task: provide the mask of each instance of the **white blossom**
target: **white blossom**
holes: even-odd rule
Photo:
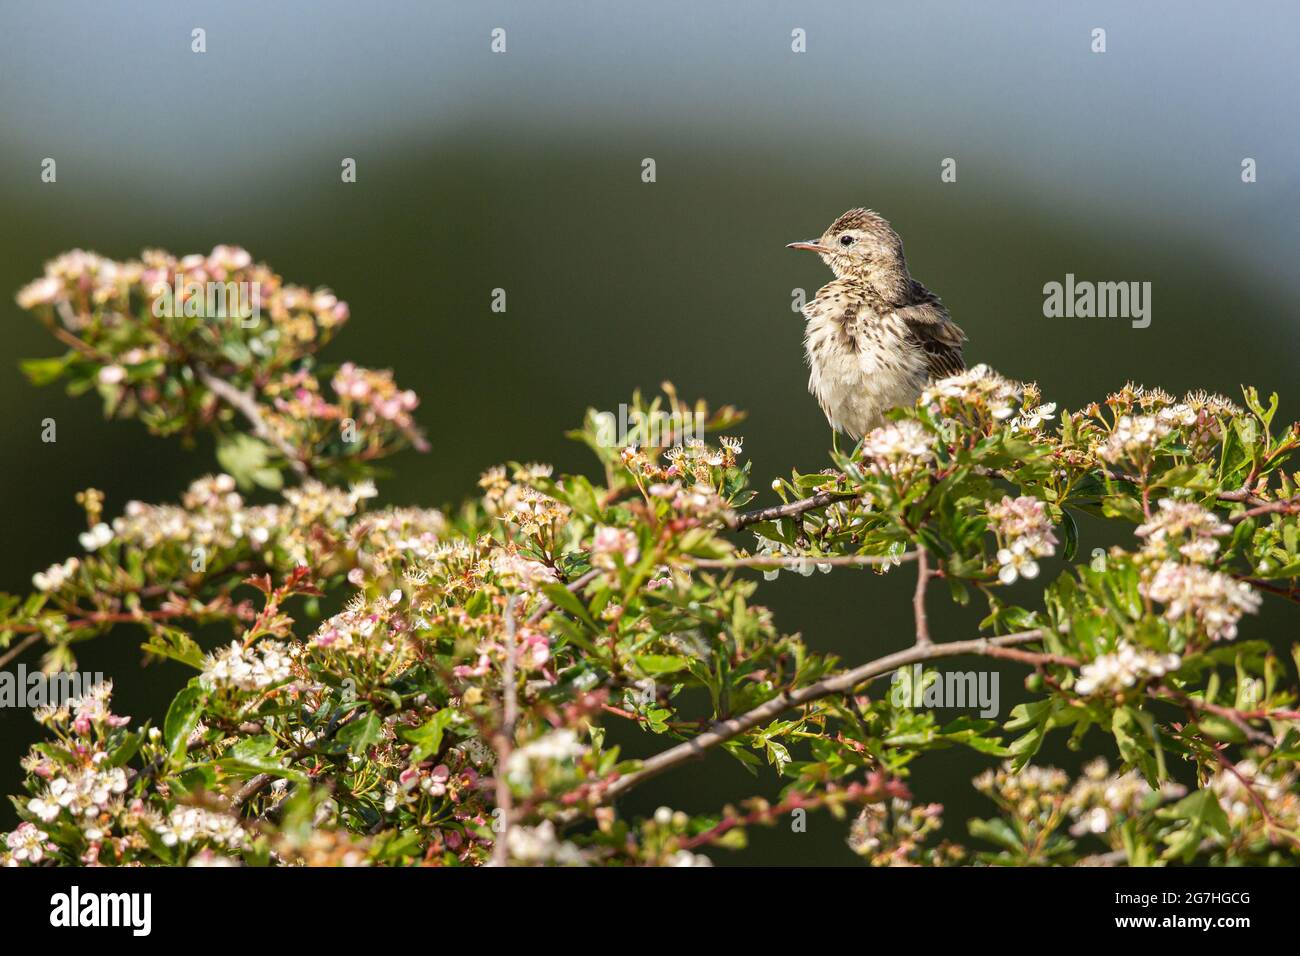
[[[1113,694],[1134,686],[1139,680],[1151,677],[1159,677],[1176,670],[1181,664],[1180,656],[1172,653],[1163,654],[1122,641],[1114,652],[1102,655],[1082,666],[1074,689],[1083,696],[1098,694]]]

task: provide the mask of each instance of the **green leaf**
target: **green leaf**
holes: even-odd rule
[[[1064,535],[1063,556],[1065,561],[1073,561],[1077,552],[1079,541],[1079,533],[1077,524],[1071,513],[1063,507],[1061,511],[1062,519],[1062,527]]]
[[[543,585],[542,591],[556,606],[566,611],[585,623],[593,630],[600,630],[580,600],[564,585],[557,583]]]
[[[643,654],[645,655],[636,655],[635,659],[638,666],[647,676],[655,676],[672,673],[686,669],[690,664],[690,660],[684,657],[668,655]]]
[[[1017,705],[1011,710],[1011,718],[1004,726],[1004,730],[1013,731],[1028,728],[1026,732],[1010,744],[1007,749],[1013,757],[1013,768],[1018,773],[1041,748],[1047,730],[1050,726],[1054,705],[1051,699]]]
[[[444,708],[419,727],[401,731],[402,738],[414,745],[409,759],[412,764],[417,764],[428,757],[436,754],[440,751],[445,730],[457,719],[457,712],[451,708]]]
[[[188,740],[198,723],[206,697],[205,691],[195,683],[191,683],[174,698],[169,708],[164,721],[164,740],[169,760],[175,761],[184,755]]]
[[[1212,831],[1225,838],[1230,836],[1230,824],[1213,790],[1200,789],[1171,806],[1157,810],[1157,817],[1172,821],[1183,821],[1184,825],[1162,838],[1168,848],[1160,855],[1166,860],[1181,858],[1184,863],[1190,862],[1194,857],[1205,835]]]
[[[263,442],[244,432],[222,437],[215,451],[218,461],[226,472],[235,478],[240,487],[247,490],[257,485],[275,490],[283,479],[277,469],[270,467],[271,449]]]
[[[285,754],[276,751],[276,741],[269,735],[264,734],[241,740],[228,750],[226,755],[215,761],[215,765],[228,772],[243,776],[250,776],[260,773],[264,773],[301,783],[307,782],[309,778],[304,772],[283,766],[281,762]]]
[[[363,755],[368,748],[379,741],[381,733],[381,720],[372,710],[363,716],[352,721],[337,733],[337,739],[345,744],[352,753]]]
[[[1120,755],[1129,764],[1140,770],[1149,785],[1154,789],[1159,786],[1163,770],[1148,744],[1159,747],[1158,739],[1153,739],[1154,725],[1149,716],[1129,707],[1121,707],[1115,711],[1112,720],[1112,729]]]
[[[1017,854],[1021,853],[1024,848],[1022,842],[1007,822],[999,818],[988,820],[975,818],[969,820],[967,826],[971,836],[1003,847]]]
[[[147,641],[141,645],[142,649],[151,654],[181,662],[195,669],[203,669],[204,653],[197,643],[185,632],[175,628],[160,628],[152,633]]]
[[[50,384],[60,379],[66,370],[71,357],[71,353],[57,358],[30,359],[21,361],[21,369],[31,383],[38,387]]]

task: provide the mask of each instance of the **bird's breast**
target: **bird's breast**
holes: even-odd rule
[[[924,359],[908,335],[904,321],[888,313],[880,314],[862,302],[839,297],[819,298],[805,306],[805,351],[810,370],[809,389],[817,399],[832,426],[856,438],[882,423],[882,413],[892,407],[913,402],[926,381]]]

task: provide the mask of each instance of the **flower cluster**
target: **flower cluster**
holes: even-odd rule
[[[942,828],[942,805],[936,803],[917,805],[906,799],[895,798],[885,803],[870,804],[861,811],[851,826],[848,843],[854,852],[876,867],[929,865],[935,867],[961,863],[966,854],[962,848],[945,841],[935,848],[926,847],[925,841]]]
[[[1168,546],[1175,546],[1179,554],[1193,562],[1206,563],[1213,561],[1219,549],[1218,537],[1232,533],[1232,527],[1213,513],[1196,503],[1165,498],[1159,501],[1159,510],[1151,518],[1136,529],[1136,535],[1146,539],[1149,552],[1157,556],[1165,556]]]
[[[1242,415],[1242,410],[1227,398],[1201,391],[1188,393],[1182,401],[1160,389],[1150,389],[1130,384],[1107,398],[1106,403],[1116,415],[1115,426],[1093,444],[1093,453],[1112,465],[1128,463],[1141,467],[1148,462],[1155,448],[1167,437],[1176,432],[1198,460],[1210,458],[1222,438],[1224,419]]]
[[[998,577],[1004,584],[1011,584],[1019,578],[1034,579],[1040,571],[1036,559],[1054,554],[1056,540],[1044,503],[1039,499],[1023,495],[1016,498],[1004,496],[1001,501],[989,506],[987,512],[1000,545],[997,556],[1000,567]]]
[[[1227,815],[1230,825],[1245,836],[1255,829],[1267,833],[1270,829],[1294,830],[1300,824],[1300,794],[1297,790],[1297,776],[1293,770],[1282,769],[1280,763],[1264,770],[1255,759],[1248,757],[1239,761],[1232,768],[1222,767],[1210,778],[1209,787]],[[1267,814],[1261,811],[1261,802]]]
[[[640,552],[639,543],[635,533],[627,529],[603,526],[597,528],[592,540],[591,561],[593,567],[608,571],[615,570],[620,563],[625,567],[631,567],[639,560]]]
[[[574,730],[568,728],[554,731],[513,750],[504,770],[512,786],[525,791],[532,788],[536,778],[547,770],[549,765],[559,764],[580,759],[587,753],[589,748],[580,742]]]
[[[936,436],[916,420],[907,419],[896,423],[889,423],[873,430],[861,439],[860,452],[870,471],[897,476],[908,473],[934,460]]]
[[[1097,448],[1097,454],[1112,465],[1127,461],[1141,464],[1151,453],[1157,444],[1172,432],[1174,425],[1157,415],[1125,415],[1120,417],[1106,441]]]
[[[1177,783],[1167,782],[1155,791],[1136,770],[1119,773],[1111,773],[1106,759],[1099,757],[1088,763],[1070,791],[1068,802],[1068,814],[1074,822],[1069,832],[1077,837],[1087,834],[1102,836],[1116,831],[1123,820],[1137,816],[1163,802],[1183,796],[1187,789]]]
[[[970,423],[985,421],[1002,422],[1015,415],[1022,398],[1024,387],[1003,377],[983,363],[962,372],[937,381],[924,390],[920,399],[920,404],[947,418]],[[1037,416],[1038,422],[1050,417],[1053,407],[1040,407]]]
[[[1210,570],[1200,565],[1164,560],[1141,586],[1142,593],[1151,599],[1166,605],[1164,617],[1173,624],[1191,621],[1213,641],[1230,640],[1236,637],[1238,623],[1243,614],[1258,612],[1261,598],[1251,586],[1222,572]]]
[[[246,831],[237,817],[230,814],[195,806],[180,806],[173,809],[165,819],[160,819],[152,824],[152,828],[164,845],[169,847],[198,841],[232,849],[240,849],[246,847],[249,841]]]
[[[349,318],[348,306],[327,290],[291,286],[241,248],[219,246],[209,254],[175,257],[160,251],[146,251],[139,260],[119,262],[78,250],[47,263],[45,275],[18,292],[18,305],[33,312],[71,349],[62,357],[25,363],[29,376],[40,385],[66,378],[73,393],[94,386],[103,397],[108,416],[141,418],[157,435],[214,428],[242,464],[237,476],[242,483],[278,487],[281,468],[304,470],[309,461],[318,473],[339,469],[354,474],[357,466],[407,447],[428,448],[410,413],[419,404],[415,393],[398,389],[390,373],[345,364],[333,378],[338,404],[323,401],[313,368],[315,354]]]
[[[237,641],[207,657],[200,678],[205,687],[218,690],[260,691],[286,682],[291,676],[292,654],[282,643],[272,640],[264,640],[251,647],[245,647]]]
[[[32,580],[33,584],[38,591],[43,592],[59,591],[73,578],[80,566],[80,560],[75,556],[67,559],[63,562],[51,565],[46,571],[34,573]]]
[[[1182,663],[1179,655],[1171,653],[1163,654],[1123,641],[1114,651],[1100,656],[1082,666],[1074,689],[1083,696],[1121,693],[1136,685],[1139,681],[1160,677],[1178,670]]]

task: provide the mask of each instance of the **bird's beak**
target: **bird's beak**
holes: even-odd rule
[[[817,241],[800,241],[788,244],[787,248],[799,250],[805,250],[825,254],[829,251]]]

